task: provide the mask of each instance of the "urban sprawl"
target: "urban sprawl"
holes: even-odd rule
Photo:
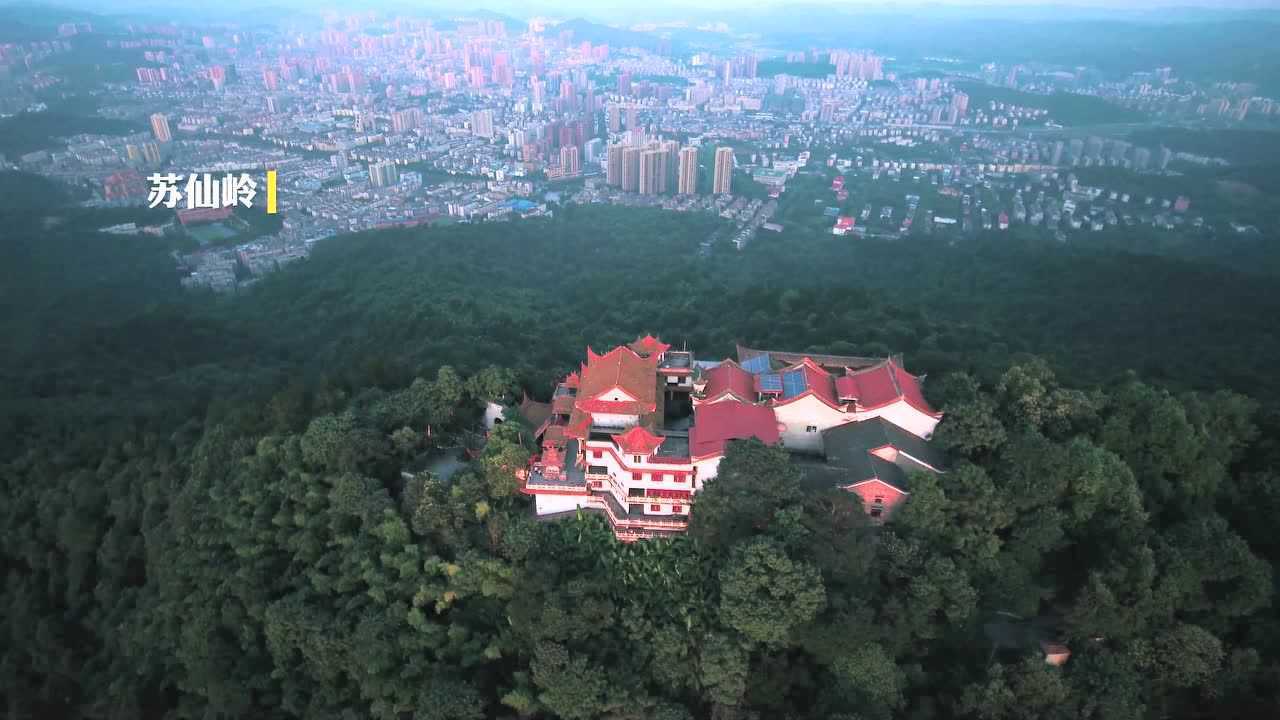
[[[1083,71],[989,64],[976,71],[919,70],[868,50],[825,48],[771,55],[748,47],[729,53],[673,53],[668,40],[645,47],[612,47],[541,19],[518,28],[500,21],[464,21],[440,30],[428,20],[358,16],[335,20],[321,31],[283,34],[260,30],[195,31],[170,24],[132,26],[108,45],[140,52],[144,61],[128,80],[94,89],[102,117],[134,124],[135,133],[69,136],[61,149],[30,152],[0,163],[90,189],[89,205],[145,207],[153,173],[252,173],[259,179],[270,169],[279,177],[279,224],[256,230],[250,214],[228,208],[155,211],[156,223],[130,222],[102,228],[115,233],[189,234],[197,249],[174,254],[190,285],[232,291],[300,257],[319,239],[370,229],[551,215],[567,204],[609,204],[717,214],[727,221],[722,237],[740,249],[763,231],[781,232],[798,218],[820,218],[837,235],[902,238],[941,232],[961,237],[1023,226],[1067,243],[1073,235],[1141,224],[1170,232],[1257,232],[1229,215],[1204,215],[1188,195],[1151,193],[1080,180],[1085,169],[1113,168],[1140,175],[1174,174],[1176,164],[1219,165],[1226,160],[1124,140],[1133,123],[1063,123],[1051,100],[1072,96],[1184,127],[1275,123],[1279,106],[1244,83],[1193,84],[1164,66],[1119,82]],[[16,90],[4,97],[5,114],[44,111],[33,93],[57,88],[63,78],[37,68],[95,29],[84,23],[62,26],[59,40],[0,46],[0,76]],[[1018,103],[981,99],[990,88],[1017,91]]]

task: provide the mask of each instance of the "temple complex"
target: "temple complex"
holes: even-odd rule
[[[807,480],[855,492],[872,518],[883,519],[909,497],[911,471],[942,472],[943,460],[927,442],[942,415],[928,405],[921,390],[922,378],[906,372],[899,357],[873,358],[769,351],[737,346],[737,358],[699,362],[689,350],[675,350],[655,337],[645,336],[600,354],[587,347],[586,362],[559,382],[549,403],[523,402],[519,411],[535,425],[540,449],[520,476],[522,491],[534,497],[536,514],[549,517],[584,509],[602,512],[620,540],[634,540],[684,532],[696,504],[696,494],[715,476],[730,441],[753,438],[788,449]]]

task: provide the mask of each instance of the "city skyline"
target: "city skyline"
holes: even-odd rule
[[[595,26],[575,24],[582,38],[535,19],[518,27],[490,14],[439,30],[429,18],[346,15],[302,31],[265,26],[249,33],[225,26],[175,41],[160,36],[134,41],[136,62],[111,83],[107,112],[144,124],[149,133],[72,142],[70,154],[19,153],[18,166],[81,183],[105,206],[127,206],[145,195],[141,178],[160,166],[186,172],[260,167],[278,170],[281,229],[255,239],[254,257],[300,258],[316,240],[362,229],[556,215],[558,203],[652,205],[676,212],[709,213],[732,222],[732,245],[740,250],[764,232],[784,232],[790,189],[823,166],[833,173],[834,198],[813,200],[834,235],[864,237],[1040,228],[1058,240],[1132,223],[1165,229],[1232,226],[1233,217],[1204,218],[1188,193],[1142,193],[1093,185],[1076,174],[1106,168],[1165,174],[1174,162],[1216,162],[1158,141],[1128,140],[1124,122],[1156,117],[1205,126],[1270,126],[1280,118],[1280,105],[1266,89],[1247,82],[1208,82],[1180,65],[1157,64],[1128,71],[1059,64],[1042,67],[1006,57],[979,62],[886,53],[873,47],[832,43],[794,48],[725,46],[706,50],[683,48],[659,34],[635,32],[622,39],[649,38],[649,47],[614,43]],[[130,29],[71,21],[50,29],[58,42],[31,45],[29,51],[55,58],[75,42],[92,42]],[[208,268],[187,281],[229,292],[238,286],[234,258],[215,249],[196,253],[189,262]],[[196,235],[232,232],[206,215],[185,215],[179,224]],[[906,179],[919,184],[888,204],[870,189]],[[1008,172],[1028,180],[1020,186],[1000,177]],[[267,273],[279,265],[261,261],[254,271]],[[1120,135],[1106,129],[1106,122],[1120,122]]]

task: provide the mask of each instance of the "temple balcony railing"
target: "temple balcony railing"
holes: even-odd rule
[[[531,492],[544,491],[556,491],[577,490],[586,493],[589,486],[585,483],[579,483],[552,481],[545,480],[541,481],[531,480],[526,481],[525,486],[526,490]]]
[[[598,479],[593,476],[587,475],[589,482],[599,482],[617,490],[615,500],[618,496],[625,497],[627,502],[639,502],[681,505],[694,505],[696,496],[694,491],[683,488],[657,488],[646,486],[638,487],[630,486],[623,482],[608,476]],[[687,496],[668,496],[660,494],[664,492],[680,492],[687,493]],[[644,494],[631,494],[637,490],[642,491]]]
[[[642,512],[636,512],[624,509],[612,495],[606,491],[591,491],[592,497],[601,499],[606,513],[611,523],[616,527],[622,527],[633,529],[637,525],[683,530],[687,528],[688,522],[688,515],[649,515]]]
[[[628,494],[626,497],[629,503],[639,503],[643,502],[647,504],[691,505],[695,504],[695,498],[691,496],[687,498],[667,497],[656,495],[632,495]]]

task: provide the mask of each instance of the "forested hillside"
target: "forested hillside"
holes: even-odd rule
[[[0,641],[5,712],[14,717],[455,718],[1115,718],[1270,717],[1280,712],[1280,624],[1274,605],[1279,545],[1270,527],[1280,506],[1276,437],[1278,291],[1249,275],[1148,257],[1002,245],[952,247],[787,237],[701,258],[697,245],[718,229],[712,219],[612,209],[575,208],[550,221],[380,232],[322,242],[311,259],[234,298],[179,293],[161,241],[93,235],[79,210],[0,216],[5,336],[0,481],[5,583]],[[698,502],[688,538],[620,546],[596,517],[536,523],[511,474],[530,452],[528,427],[504,423],[469,468],[447,481],[401,470],[423,453],[466,439],[485,400],[544,394],[589,344],[599,349],[645,330],[710,357],[728,355],[734,343],[864,354],[902,352],[946,417],[936,438],[954,460],[946,475],[913,477],[911,502],[885,527],[870,527],[852,495],[801,485],[785,453],[756,444],[737,445]],[[1067,643],[1073,656],[1061,669],[1044,665],[1035,642],[1041,632]]]

